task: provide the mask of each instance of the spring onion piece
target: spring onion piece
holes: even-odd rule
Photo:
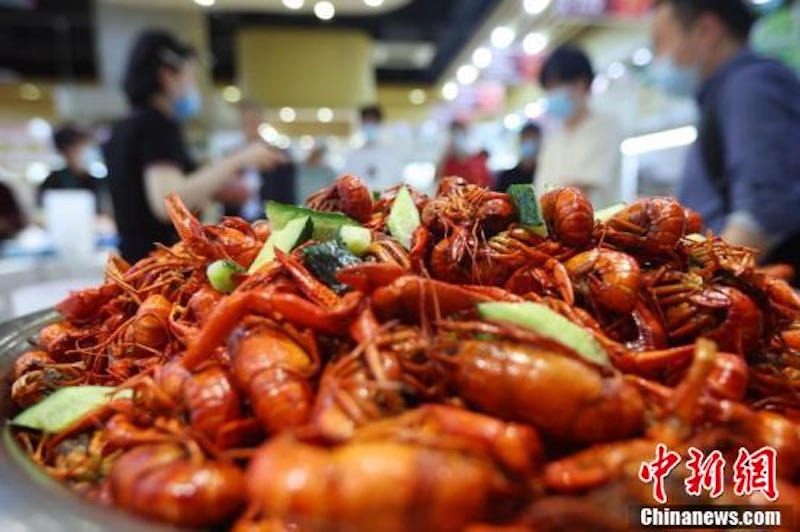
[[[479,314],[485,319],[509,322],[529,329],[542,336],[558,342],[592,363],[604,366],[610,366],[608,355],[596,339],[588,331],[542,304],[530,302],[509,303],[505,302],[489,302],[477,304]]]
[[[43,400],[25,410],[9,422],[13,425],[41,431],[47,433],[57,433],[67,428],[87,414],[105,405],[115,399],[128,399],[132,397],[132,389],[118,390],[114,387],[100,386],[71,386],[59,389]]]
[[[230,293],[236,288],[236,284],[234,280],[234,274],[243,273],[244,269],[234,262],[226,260],[217,260],[209,265],[206,270],[207,277],[212,287],[216,290],[223,293]]]

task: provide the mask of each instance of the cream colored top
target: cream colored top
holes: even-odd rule
[[[573,186],[589,186],[595,188],[591,198],[596,208],[607,206],[619,200],[620,192],[620,145],[622,138],[620,127],[612,117],[591,111],[580,123],[573,127],[561,127],[549,132],[545,136],[536,177],[537,190],[540,195],[550,187]]]

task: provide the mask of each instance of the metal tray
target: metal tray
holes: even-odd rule
[[[31,348],[28,339],[34,337],[42,327],[58,319],[58,314],[53,311],[44,311],[0,325],[0,531],[27,532],[60,532],[65,531],[98,532],[112,530],[116,532],[163,532],[179,530],[139,519],[123,512],[87,502],[50,477],[27,458],[24,453],[13,440],[6,422],[11,411],[9,372],[15,358]]]

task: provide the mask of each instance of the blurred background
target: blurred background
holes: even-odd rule
[[[98,282],[108,253],[116,247],[115,228],[109,216],[83,222],[64,213],[71,207],[48,207],[36,201],[38,187],[66,162],[53,147],[53,130],[68,122],[81,125],[100,145],[110,136],[110,125],[128,112],[119,84],[133,39],[144,29],[165,29],[198,51],[203,111],[184,128],[193,158],[200,163],[217,159],[240,140],[240,112],[243,101],[259,107],[259,134],[298,165],[328,169],[334,174],[347,170],[348,154],[363,147],[367,139],[358,110],[368,105],[380,106],[383,116],[379,134],[400,161],[402,181],[429,192],[434,185],[437,167],[448,147],[450,125],[455,119],[469,125],[466,141],[472,151],[483,153],[492,177],[518,163],[520,129],[535,120],[546,134],[550,125],[538,77],[542,61],[558,44],[577,44],[591,56],[596,75],[591,88],[594,108],[615,117],[622,129],[617,200],[674,192],[686,148],[697,138],[695,102],[669,97],[642,82],[651,59],[648,13],[654,2],[650,0],[0,0],[0,180],[12,193],[24,216],[24,225],[5,239],[0,262],[0,319],[41,308],[69,290]],[[793,17],[759,37],[772,52],[788,57],[797,51],[796,9]],[[101,156],[87,163],[91,178],[102,181],[108,173]],[[221,207],[211,205],[203,211],[207,220],[219,218]],[[91,227],[88,244],[81,243],[87,224]],[[305,193],[302,174],[296,187]]]

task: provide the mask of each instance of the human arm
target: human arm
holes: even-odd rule
[[[165,161],[155,161],[146,166],[144,174],[145,190],[149,207],[155,216],[164,222],[168,220],[164,197],[176,192],[190,209],[198,209],[203,207],[231,177],[238,173],[241,169],[250,166],[267,169],[284,161],[283,155],[262,143],[253,143],[242,150],[215,163],[203,167],[188,175],[184,174],[176,163]]]

